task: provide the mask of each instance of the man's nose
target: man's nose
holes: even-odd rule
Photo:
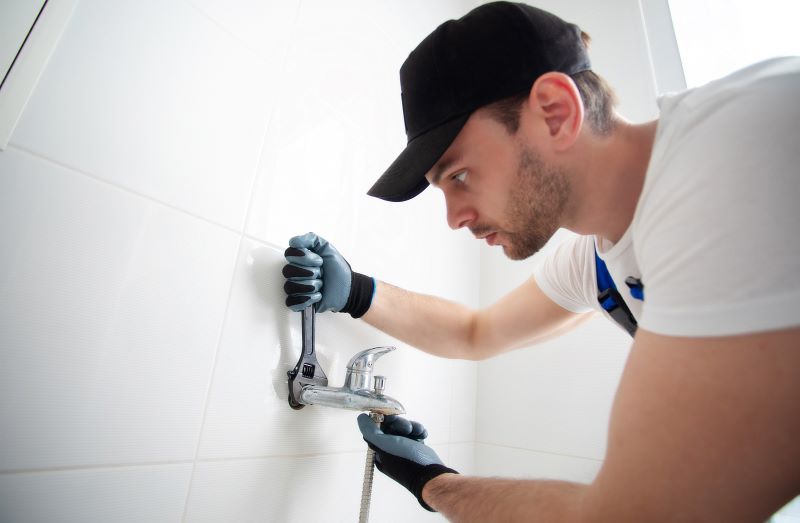
[[[470,206],[466,205],[462,202],[458,202],[451,198],[446,197],[447,215],[447,222],[450,227],[455,230],[466,226],[476,218],[476,213]]]

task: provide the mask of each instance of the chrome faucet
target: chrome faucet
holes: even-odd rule
[[[386,353],[393,351],[395,347],[387,346],[368,349],[357,354],[348,363],[344,386],[339,388],[316,385],[307,385],[302,388],[300,398],[301,403],[319,405],[331,407],[379,413],[384,415],[405,413],[405,409],[397,400],[383,394],[386,380],[385,376],[373,376],[373,365],[375,360]]]
[[[359,352],[348,362],[344,385],[340,388],[327,386],[328,380],[314,354],[314,306],[303,309],[303,350],[295,368],[287,373],[289,378],[289,403],[292,408],[299,409],[307,405],[317,405],[370,412],[384,415],[405,413],[405,409],[397,400],[383,394],[386,381],[385,376],[373,376],[374,361],[397,348],[390,346],[376,347]]]

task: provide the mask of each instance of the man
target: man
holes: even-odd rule
[[[376,452],[379,469],[408,488],[424,506],[457,521],[763,521],[800,492],[800,279],[800,215],[794,202],[800,195],[800,114],[800,59],[783,59],[762,63],[704,87],[661,99],[659,121],[632,125],[613,112],[613,96],[591,68],[581,30],[546,12],[520,4],[499,2],[479,7],[462,18],[442,24],[413,51],[400,71],[408,146],[368,193],[391,202],[411,199],[430,184],[444,192],[449,226],[465,227],[515,260],[533,255],[561,226],[580,234],[542,262],[531,279],[492,306],[477,312],[437,298],[410,293],[357,273],[328,242],[312,233],[292,239],[286,253],[287,305],[296,310],[315,303],[318,311],[347,312],[418,348],[443,357],[481,359],[557,334],[578,323],[586,310],[599,309],[635,337],[614,403],[604,464],[591,485],[554,481],[465,477],[446,467],[424,442],[424,428],[395,417],[378,428],[363,415],[358,418],[363,437]]]

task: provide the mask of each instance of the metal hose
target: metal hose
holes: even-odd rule
[[[368,447],[366,458],[364,473],[364,477],[362,485],[362,493],[359,517],[359,523],[368,523],[372,487],[374,472],[374,463],[375,451]],[[383,421],[384,415],[374,412],[369,415],[376,424],[379,424]]]

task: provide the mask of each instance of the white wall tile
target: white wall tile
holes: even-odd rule
[[[343,10],[341,6],[328,2],[302,2],[295,36],[287,58],[284,81],[290,86],[274,114],[265,145],[265,160],[260,169],[247,230],[253,236],[282,245],[293,235],[312,230],[325,234],[345,247],[357,218],[353,212],[374,177],[391,162],[390,155],[405,144],[396,71],[402,61],[374,24],[362,23],[364,15],[360,9]]]
[[[476,441],[596,459],[602,459],[605,453],[608,422],[613,399],[628,352],[626,346],[615,345],[610,335],[616,328],[599,316],[568,334],[538,346],[519,350],[482,362],[479,370],[477,436]]]
[[[261,0],[188,0],[191,4],[239,40],[249,49],[269,63],[269,67],[281,67],[285,50],[292,42],[292,33],[297,16],[300,0],[265,1]]]
[[[602,461],[540,452],[536,452],[520,449],[477,443],[476,448],[476,474],[483,476],[504,477],[526,479],[551,479],[584,483],[591,483],[602,466]]]
[[[225,230],[14,150],[0,154],[0,217],[3,251],[0,261],[0,382],[0,470],[189,459],[193,458],[200,427],[202,411],[223,318],[238,236]]]
[[[454,361],[449,363],[451,370],[452,383],[451,388],[452,393],[450,409],[451,409],[450,442],[474,442],[476,433],[477,391],[478,363],[471,361]]]
[[[268,521],[298,523],[310,521],[349,522],[358,520],[366,451],[336,454],[198,463],[193,479],[186,521],[191,523],[233,521],[244,523]],[[430,521],[443,521],[440,515],[426,512],[408,491],[376,470],[371,501],[370,520],[383,522]]]
[[[89,523],[124,522],[173,523],[180,520],[184,510],[192,468],[191,464],[153,466],[28,473],[0,474],[0,521],[18,523],[47,523],[57,521],[63,523]]]
[[[358,262],[360,254],[358,248],[371,249],[386,241],[410,250],[411,244],[398,242],[395,238],[438,237],[438,232],[431,234],[427,228],[433,221],[445,230],[444,211],[440,199],[393,204],[367,197],[366,192],[406,145],[400,98],[399,67],[418,41],[445,19],[462,13],[456,2],[425,3],[353,2],[347,10],[338,4],[321,1],[302,2],[298,20],[296,38],[288,53],[285,82],[291,86],[274,113],[265,145],[265,160],[260,169],[247,228],[248,234],[281,246],[292,236],[313,230],[334,242],[339,249]],[[435,200],[435,209],[428,206]]]
[[[233,228],[242,229],[271,105],[276,102],[275,89],[283,56],[275,56],[272,61],[260,58],[207,17],[185,2],[149,0],[138,2],[88,0],[80,2],[21,119],[11,143],[67,165]],[[281,26],[288,35],[291,22]]]
[[[440,455],[445,465],[456,470],[460,473],[466,475],[477,475],[476,458],[476,446],[474,442],[469,443],[452,443],[448,446],[449,450],[447,457]]]

